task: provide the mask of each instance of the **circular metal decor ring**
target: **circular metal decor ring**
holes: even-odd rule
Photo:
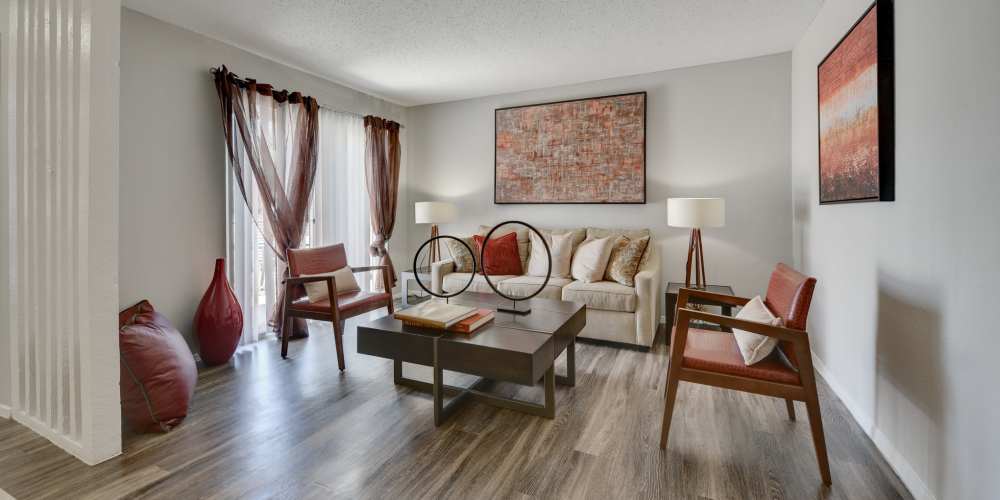
[[[469,280],[461,290],[453,294],[437,294],[428,289],[422,282],[420,278],[420,273],[416,271],[418,268],[418,257],[425,247],[436,240],[445,239],[451,239],[459,242],[468,250],[471,257],[476,254],[469,245],[464,241],[456,237],[448,235],[441,235],[429,239],[422,244],[414,255],[413,261],[414,279],[417,283],[419,287],[429,294],[435,297],[447,299],[458,295],[466,291],[472,283],[475,277],[475,262],[473,271],[470,275]]]
[[[529,224],[522,221],[510,220],[495,225],[487,234],[484,238],[480,254],[480,265],[484,279],[488,285],[495,293],[501,297],[514,302],[528,300],[536,296],[544,290],[550,280],[552,263],[550,249],[543,235],[534,227]],[[499,228],[508,224],[519,224],[525,226],[537,235],[542,243],[546,253],[547,261],[547,270],[544,281],[540,287],[532,294],[524,297],[512,297],[504,294],[492,283],[485,268],[484,262],[484,256],[492,235]]]

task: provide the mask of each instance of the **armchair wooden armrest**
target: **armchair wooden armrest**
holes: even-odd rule
[[[686,330],[689,320],[698,320],[722,326],[744,330],[796,344],[808,342],[807,332],[788,328],[734,318],[685,308],[681,308],[678,312],[678,332],[682,329]]]
[[[332,274],[329,275],[306,276],[302,277],[288,277],[283,279],[281,282],[287,286],[296,285],[302,285],[308,283],[320,281],[324,281],[335,280]]]
[[[681,288],[678,293],[677,307],[680,309],[687,307],[689,297],[695,297],[722,304],[734,306],[743,306],[752,299],[742,297],[720,294],[697,289],[685,288]]]
[[[383,270],[387,270],[387,266],[381,265],[371,266],[351,267],[352,273],[366,272]]]

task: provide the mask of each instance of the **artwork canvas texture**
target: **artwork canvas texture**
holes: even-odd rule
[[[878,32],[886,26],[878,17],[887,14],[880,9],[881,2],[872,6],[840,42],[818,66],[819,170],[820,203],[887,199],[891,197],[891,178],[884,174],[892,169],[891,117],[880,106],[891,106],[891,84],[887,87],[885,76],[891,74],[891,60],[880,56],[880,50],[891,50],[891,46],[881,47],[886,34]]]
[[[635,93],[498,109],[495,114],[495,204],[534,203],[645,203],[645,130],[646,92]]]

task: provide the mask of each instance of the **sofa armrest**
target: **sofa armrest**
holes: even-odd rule
[[[650,247],[651,253],[643,266],[634,278],[637,297],[636,316],[636,324],[637,342],[642,345],[651,345],[655,336],[659,321],[660,287],[661,282],[660,259],[655,247]]]
[[[431,264],[431,283],[430,285],[432,293],[439,294],[443,293],[443,280],[445,275],[454,272],[455,266],[453,259],[445,259]]]

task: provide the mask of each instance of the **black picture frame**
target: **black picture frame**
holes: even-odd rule
[[[878,201],[895,201],[895,155],[894,70],[894,9],[892,0],[875,0],[817,65],[817,87],[816,91],[817,121],[817,145],[818,203],[822,205]],[[823,189],[820,116],[820,69],[872,10],[877,9],[876,29],[877,51],[877,86],[879,167],[878,171],[879,185],[879,194],[875,196],[851,199],[823,201]]]
[[[494,115],[494,204],[499,205],[641,205],[647,203],[648,178],[647,151],[648,96],[646,91],[637,91],[614,94],[580,98],[495,108]],[[499,112],[514,109],[561,104],[565,103],[612,98],[633,95],[643,95],[642,119],[643,123],[642,165],[643,175],[642,201],[603,202],[591,201],[530,201],[522,202],[498,201],[497,192],[497,122]]]

